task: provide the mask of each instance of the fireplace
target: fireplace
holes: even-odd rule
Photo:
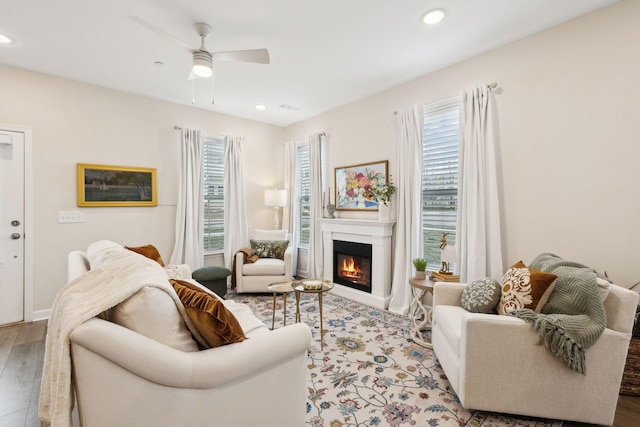
[[[368,293],[372,292],[371,283],[371,272],[372,248],[370,244],[334,240],[333,245],[334,257],[333,282]]]
[[[332,281],[336,284],[332,293],[379,308],[384,309],[388,307],[391,297],[392,255],[392,241],[394,221],[384,221],[360,219],[335,218],[321,220],[323,239],[323,278]],[[361,244],[370,248],[366,256],[369,260],[370,271],[369,276],[370,287],[364,291],[336,279],[335,271],[336,257],[334,246],[340,242]],[[345,254],[344,249],[337,252]],[[362,256],[358,253],[354,254]]]

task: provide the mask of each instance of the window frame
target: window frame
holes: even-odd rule
[[[447,233],[447,245],[455,245],[456,239],[459,166],[459,135],[460,101],[458,97],[454,97],[424,105],[423,110],[424,117],[422,135],[423,163],[421,190],[421,205],[422,219],[421,224],[423,251],[424,256],[428,261],[428,269],[439,270],[441,265],[440,256],[440,240],[443,232]]]
[[[296,183],[297,181],[295,199],[296,207],[295,214],[296,216],[297,248],[308,249],[310,241],[310,180],[309,149],[308,143],[301,143],[296,145]],[[302,162],[299,156],[306,154],[305,162],[306,166],[306,170],[301,170]],[[303,229],[304,225],[307,225],[306,232]],[[307,215],[302,214],[306,208]],[[302,200],[306,196],[306,203]]]
[[[224,212],[224,186],[225,162],[225,140],[223,136],[209,135],[204,135],[203,160],[203,249],[205,255],[224,254],[224,235],[225,231]],[[210,197],[208,191],[211,186],[216,186],[217,190],[215,194]],[[209,166],[209,156],[216,156],[217,162]],[[218,227],[222,225],[222,232],[216,231],[207,232],[207,229]],[[209,246],[208,242],[214,240],[220,242],[220,246],[213,245]],[[212,204],[216,205],[210,208],[215,211],[210,218],[208,212],[209,208]]]

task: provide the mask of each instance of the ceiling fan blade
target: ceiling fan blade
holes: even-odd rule
[[[189,44],[156,26],[150,23],[139,17],[135,16],[130,16],[131,19],[141,25],[153,32],[171,40],[190,52],[194,52],[196,50]]]
[[[250,50],[244,50],[221,52],[216,52],[212,54],[214,60],[230,61],[243,62],[248,62],[264,64],[269,64],[270,62],[269,53],[267,49],[254,49]]]

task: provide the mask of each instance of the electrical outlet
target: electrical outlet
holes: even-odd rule
[[[80,223],[84,222],[84,213],[79,211],[58,211],[58,223]]]

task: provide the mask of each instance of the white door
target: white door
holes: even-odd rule
[[[4,130],[0,128],[0,271],[0,325],[24,320],[24,231],[25,169],[24,157],[25,142],[24,133]]]

